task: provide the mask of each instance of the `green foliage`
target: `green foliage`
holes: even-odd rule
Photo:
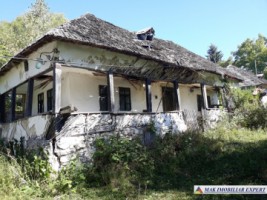
[[[42,174],[34,177],[25,171],[29,168],[23,168],[23,164],[11,156],[0,155],[0,194],[2,199],[10,199],[13,195],[18,199],[123,199],[127,198],[150,199],[196,199],[192,192],[193,185],[204,184],[214,185],[218,184],[241,185],[252,184],[259,185],[267,183],[267,162],[264,158],[267,152],[267,136],[264,130],[253,131],[243,128],[234,128],[225,121],[222,126],[204,133],[192,132],[174,135],[169,133],[162,137],[156,137],[149,147],[144,146],[141,140],[137,139],[130,140],[125,138],[113,137],[106,139],[97,139],[95,144],[96,150],[92,163],[85,165],[74,161],[60,171],[56,178],[37,178],[43,177],[41,170],[35,171]],[[236,196],[226,196],[201,196],[202,199],[235,199]],[[29,162],[33,168],[39,169],[34,163],[34,159],[38,166],[44,166],[39,159],[34,158]],[[239,199],[258,199],[251,194],[248,198],[241,194]]]
[[[153,161],[149,156],[147,148],[137,139],[131,140],[124,138],[111,137],[110,139],[99,139],[95,141],[96,151],[93,157],[93,169],[91,173],[98,174],[94,180],[98,179],[98,184],[103,185],[108,185],[112,191],[116,191],[125,194],[137,187],[140,189],[140,187],[146,188],[150,184],[151,176],[153,172]]]
[[[233,90],[232,88],[229,95],[232,97],[235,107],[235,109],[239,109],[239,111],[250,110],[248,109],[258,108],[259,106],[259,97],[252,94],[252,90],[248,89],[249,90],[243,90],[239,88],[234,88]]]
[[[39,37],[44,34],[51,29],[56,27],[62,24],[66,21],[65,17],[61,14],[51,13],[44,0],[36,0],[36,2],[30,7],[29,11],[22,15],[18,17],[12,22],[6,22],[4,21],[0,22],[0,66],[4,64],[8,60],[5,56],[9,56],[14,55],[20,50],[24,48],[35,40]]]
[[[206,56],[208,60],[212,61],[210,62],[218,63],[222,60],[223,54],[220,50],[219,52],[217,48],[215,45],[211,44],[209,47],[208,51],[207,52],[208,55]]]
[[[72,160],[67,166],[62,169],[58,175],[57,179],[56,179],[54,187],[56,188],[56,191],[60,191],[62,193],[68,193],[70,192],[75,193],[80,189],[85,187],[86,179],[86,175],[88,168],[89,167],[83,164],[78,161]]]
[[[237,51],[233,52],[234,60],[234,65],[238,66],[239,67],[243,66],[246,68],[255,72],[255,61],[258,73],[262,73],[266,66],[267,58],[267,45],[266,47],[267,42],[267,38],[262,35],[259,34],[257,39],[255,40],[247,39],[239,46],[238,47]]]
[[[252,94],[252,90],[231,89],[230,93],[229,94],[234,104],[234,113],[232,119],[232,123],[230,123],[236,127],[245,127],[251,129],[263,129],[267,128],[267,114],[266,109],[262,106],[260,105],[259,100],[259,96],[255,96]]]
[[[225,68],[230,65],[232,65],[234,61],[233,62],[233,57],[230,56],[227,60],[221,60],[219,63],[220,66]]]
[[[265,80],[266,78],[267,80],[267,67],[265,67],[263,72]]]

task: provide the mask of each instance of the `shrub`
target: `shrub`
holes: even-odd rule
[[[117,191],[124,194],[128,194],[136,189],[141,189],[141,186],[145,188],[149,185],[153,171],[153,160],[149,156],[147,149],[142,143],[139,139],[130,140],[125,138],[112,137],[108,139],[97,139],[95,142],[96,152],[94,153],[92,171],[95,175],[93,180],[92,179],[92,175],[90,176],[91,180],[89,181],[95,181],[99,185],[105,185],[110,187],[112,191]]]

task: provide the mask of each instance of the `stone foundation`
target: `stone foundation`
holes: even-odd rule
[[[183,118],[182,112],[178,112],[176,113],[146,114],[122,114],[124,115],[116,114],[86,114],[88,115],[80,114],[69,117],[62,129],[57,135],[56,139],[54,152],[57,157],[61,165],[66,165],[72,158],[79,158],[81,161],[86,162],[90,160],[94,151],[93,143],[97,137],[108,137],[112,135],[117,135],[130,138],[138,136],[143,136],[148,130],[150,126],[154,126],[156,134],[165,135],[167,132],[178,133],[188,130]]]
[[[206,110],[203,119],[200,112],[186,111],[163,113],[143,113],[139,114],[135,113],[129,114],[79,114],[69,116],[61,129],[52,139],[46,141],[46,136],[49,134],[53,120],[53,116],[49,115],[41,115],[19,120],[15,122],[1,125],[1,137],[7,140],[11,140],[15,139],[19,141],[21,137],[25,137],[25,144],[27,149],[35,149],[42,146],[48,153],[49,157],[49,161],[54,169],[57,170],[66,165],[71,159],[78,159],[85,163],[90,161],[95,150],[94,147],[94,142],[96,138],[103,137],[109,137],[113,135],[117,135],[123,137],[132,138],[137,136],[144,139],[149,137],[152,126],[155,133],[162,136],[169,132],[176,134],[190,130],[201,129],[204,123],[205,128],[213,128],[220,119],[222,115],[220,110]]]

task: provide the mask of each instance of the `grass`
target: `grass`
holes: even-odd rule
[[[160,199],[187,199],[265,199],[265,195],[250,196],[242,195],[207,195],[199,196],[193,194],[193,186],[196,185],[267,185],[267,135],[265,130],[232,129],[221,126],[216,129],[208,131],[202,134],[194,133],[189,133],[173,136],[162,140],[153,148],[149,152],[154,164],[153,171],[148,189],[140,193],[136,190],[122,193],[118,190],[112,190],[108,185],[96,187],[88,186],[88,179],[85,180],[86,183],[78,183],[68,188],[68,184],[65,184],[64,180],[31,180],[23,173],[20,165],[14,160],[4,155],[0,155],[0,193],[1,199],[105,199],[145,199],[149,200]]]

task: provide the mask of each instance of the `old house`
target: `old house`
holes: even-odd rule
[[[88,14],[52,30],[24,49],[12,58],[0,70],[1,137],[9,140],[24,137],[29,148],[40,145],[50,145],[53,156],[52,160],[59,165],[66,163],[74,154],[85,160],[90,158],[93,149],[92,144],[95,137],[116,134],[131,136],[141,134],[147,141],[151,136],[147,128],[151,123],[161,135],[168,131],[181,132],[191,128],[199,128],[198,117],[202,116],[202,121],[216,121],[220,112],[218,108],[222,106],[223,100],[221,90],[225,81],[238,81],[239,79],[232,73],[172,42],[154,38],[155,31],[152,27],[133,33],[97,18],[92,15]]]

